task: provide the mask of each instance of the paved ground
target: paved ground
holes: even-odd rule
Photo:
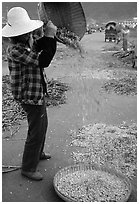
[[[97,34],[87,35],[83,38],[82,43],[87,52],[85,58],[81,58],[77,53],[69,51],[62,46],[59,46],[59,53],[50,67],[46,71],[48,78],[56,78],[69,84],[71,88],[67,93],[67,103],[60,107],[50,108],[48,110],[49,126],[47,136],[47,142],[44,148],[51,153],[52,159],[48,161],[40,161],[38,168],[44,176],[44,180],[39,182],[31,181],[21,176],[20,170],[3,174],[2,181],[2,198],[3,202],[62,202],[55,192],[53,186],[53,178],[57,171],[61,168],[74,163],[69,153],[71,153],[73,148],[69,146],[70,142],[70,130],[80,128],[83,124],[87,124],[97,122],[103,122],[109,124],[118,124],[124,121],[129,122],[136,122],[137,104],[136,96],[118,96],[115,94],[107,94],[101,91],[101,87],[105,80],[102,75],[102,78],[93,77],[92,72],[94,70],[102,70],[107,68],[104,61],[101,57],[101,51],[105,45],[111,46],[111,43],[104,43],[104,33],[95,33]],[[23,149],[27,131],[27,125],[26,121],[23,121],[19,132],[13,137],[7,140],[5,137],[10,133],[6,132],[3,135],[3,165],[21,165],[21,161]],[[133,190],[129,201],[134,202],[136,201],[136,178],[133,181]],[[3,74],[7,73],[6,68],[6,64],[3,64]]]

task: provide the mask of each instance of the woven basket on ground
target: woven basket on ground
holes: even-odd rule
[[[96,164],[75,164],[77,165],[72,165],[64,168],[58,171],[55,176],[53,182],[54,188],[56,192],[64,201],[69,202],[79,202],[72,197],[67,196],[60,192],[57,185],[59,183],[60,179],[71,173],[74,173],[80,171],[84,171],[84,172],[88,170],[94,170],[99,171],[97,170],[104,172],[111,173],[109,174],[114,175],[124,181],[124,182],[127,186],[128,190],[125,194],[124,199],[121,199],[120,202],[126,202],[128,200],[132,190],[132,187],[130,182],[128,178],[125,177],[125,176],[118,172],[113,169],[105,167],[106,166],[101,167]]]
[[[86,21],[83,9],[81,3],[77,2],[40,2],[38,6],[38,12],[40,19],[46,23],[50,20],[59,28],[63,28],[64,27],[73,32],[81,39],[84,35],[86,31]]]

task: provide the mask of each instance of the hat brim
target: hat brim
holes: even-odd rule
[[[25,34],[33,31],[43,26],[43,22],[39,20],[31,20],[27,23],[26,24],[26,25],[15,26],[13,27],[7,24],[3,27],[2,32],[2,36],[5,37],[13,37]]]

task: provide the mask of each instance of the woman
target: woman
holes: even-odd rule
[[[25,144],[22,162],[22,167],[21,174],[31,179],[38,181],[44,179],[41,173],[37,171],[37,166],[40,159],[48,159],[52,156],[46,155],[43,151],[46,133],[48,124],[46,108],[45,101],[45,95],[47,94],[46,79],[44,72],[44,68],[48,67],[55,54],[56,50],[56,43],[55,36],[57,28],[52,22],[48,22],[47,26],[44,32],[44,36],[35,41],[33,39],[32,32],[43,27],[43,22],[39,20],[31,20],[26,10],[20,7],[15,7],[10,9],[7,15],[7,24],[2,30],[2,36],[10,38],[10,44],[7,50],[7,56],[11,82],[11,89],[15,100],[21,104],[27,115],[28,125],[28,131],[27,138]]]

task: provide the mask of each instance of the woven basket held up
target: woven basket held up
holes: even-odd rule
[[[81,39],[84,35],[86,31],[86,21],[83,9],[80,2],[41,2],[38,6],[38,13],[40,17],[40,19],[46,23],[50,20],[59,28],[63,28],[64,27],[73,32]]]

